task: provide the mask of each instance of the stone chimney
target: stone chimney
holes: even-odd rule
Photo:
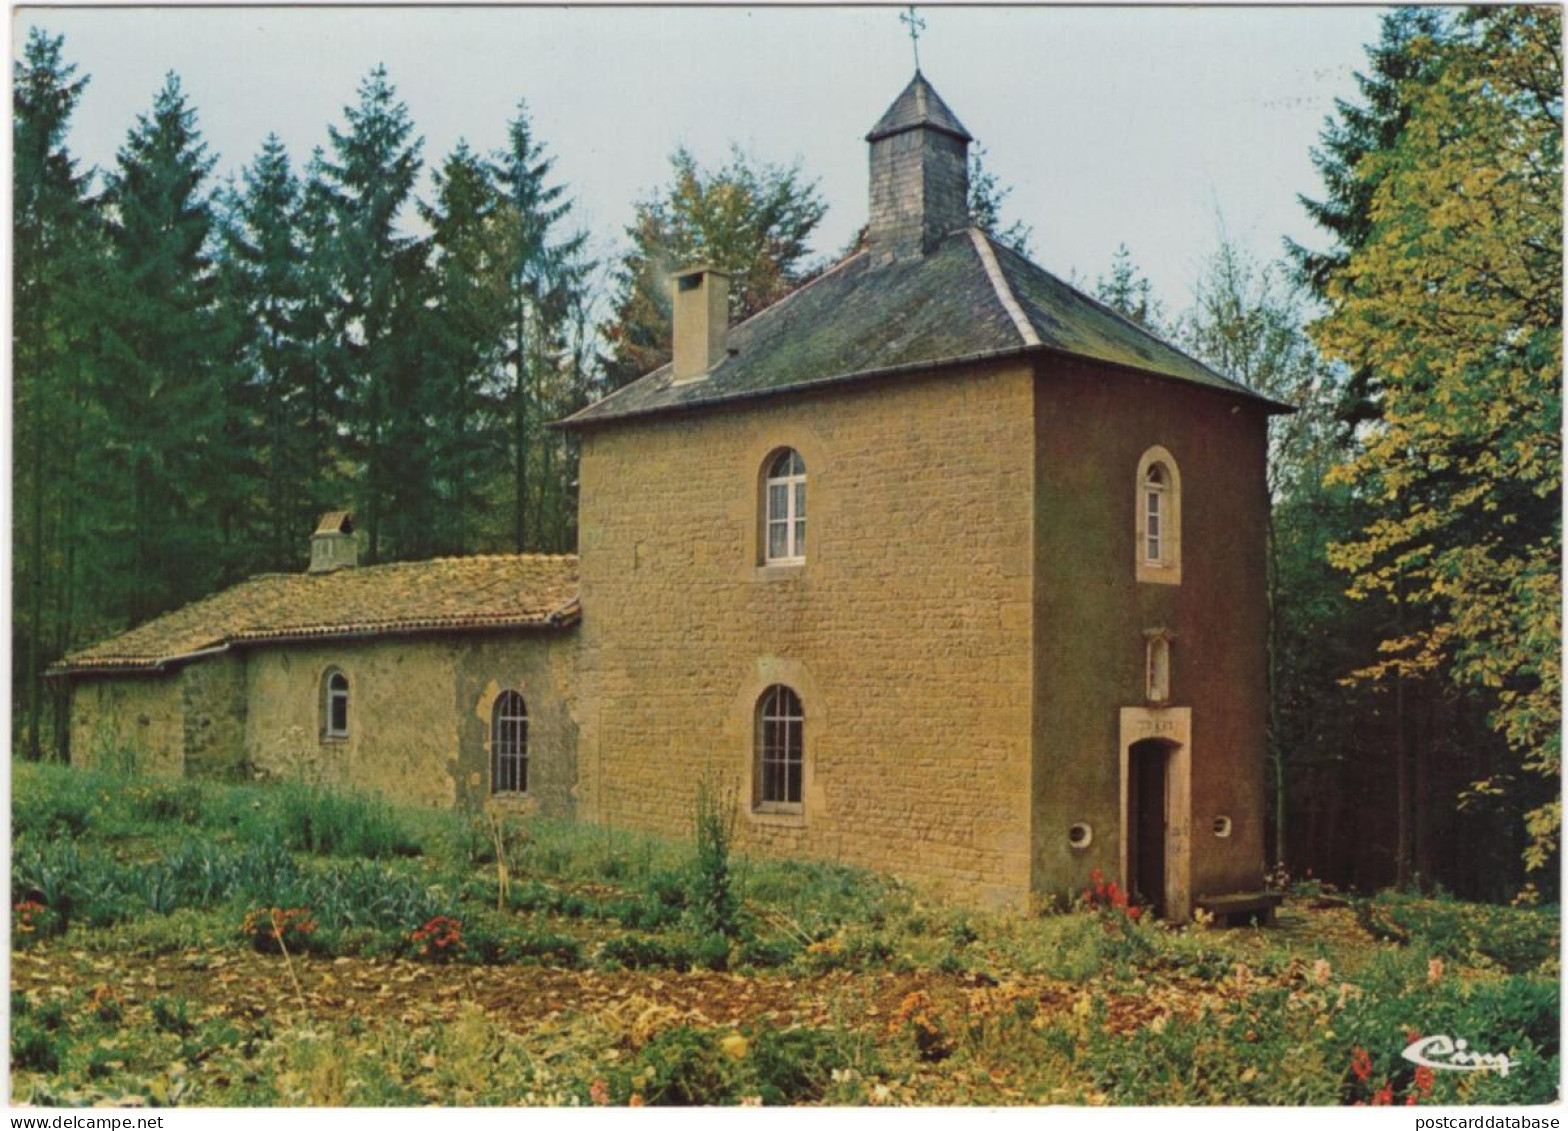
[[[676,385],[701,379],[725,357],[728,315],[729,275],[708,266],[700,266],[673,274],[671,282],[673,303],[673,377]]]
[[[969,225],[967,145],[973,139],[917,69],[916,75],[867,136],[870,147],[870,210],[867,247],[877,262],[917,257],[930,252],[944,236]]]
[[[311,538],[311,555],[308,574],[321,574],[358,566],[358,543],[354,533],[353,515],[348,511],[332,511],[322,516]]]

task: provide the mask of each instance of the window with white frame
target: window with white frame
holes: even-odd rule
[[[769,687],[758,702],[754,797],[755,807],[761,811],[799,812],[802,803],[804,752],[804,711],[799,696],[787,686],[780,684]]]
[[[329,669],[325,674],[323,680],[322,721],[322,734],[324,738],[341,739],[349,736],[349,703],[350,687],[348,677],[338,669]]]
[[[805,561],[806,533],[806,467],[799,453],[792,449],[786,449],[775,456],[769,466],[765,483],[765,506],[766,510],[764,560],[768,564],[796,564]]]
[[[1145,562],[1156,565],[1163,564],[1165,546],[1163,524],[1165,517],[1168,475],[1163,465],[1157,463],[1150,466],[1146,474],[1144,483],[1145,519],[1144,539],[1145,545]]]
[[[1171,452],[1156,445],[1145,452],[1138,465],[1135,516],[1136,538],[1135,563],[1137,580],[1165,584],[1181,584],[1182,525],[1181,476]]]
[[[491,794],[526,793],[528,788],[528,715],[524,697],[516,690],[505,690],[498,697],[492,709],[492,759]]]

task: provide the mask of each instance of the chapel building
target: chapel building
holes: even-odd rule
[[[1030,895],[1077,892],[1096,868],[1178,921],[1198,906],[1241,908],[1263,888],[1266,626],[1264,557],[1268,417],[1284,408],[1215,373],[969,224],[967,131],[919,72],[870,132],[870,218],[862,247],[778,303],[730,328],[726,275],[700,265],[673,277],[674,360],[559,424],[581,438],[579,556],[494,556],[357,568],[349,515],[326,517],[309,574],[258,578],[73,655],[56,667],[73,684],[72,759],[135,742],[169,773],[299,774],[437,805],[503,806],[681,837],[701,781],[735,788],[743,848],[878,867],[978,903],[1022,906]]]

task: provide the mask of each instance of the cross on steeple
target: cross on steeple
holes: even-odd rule
[[[908,8],[907,12],[900,15],[899,20],[907,25],[912,43],[916,73],[920,73],[920,67],[918,51],[918,39],[920,34],[926,27],[925,21],[917,17],[915,7],[912,3]]]

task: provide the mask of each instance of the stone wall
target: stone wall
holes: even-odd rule
[[[780,397],[745,408],[610,426],[585,435],[582,455],[581,808],[600,823],[686,836],[696,782],[707,772],[735,785],[742,800],[739,838],[749,847],[790,855],[827,857],[925,879],[975,900],[1022,902],[1029,885],[1033,383],[1029,369],[1013,366],[862,385],[807,397]],[[750,805],[756,704],[765,687],[786,682],[802,695],[805,713],[805,802],[800,816],[758,815]],[[808,476],[807,563],[799,567],[760,566],[762,472],[771,455],[785,446],[802,453]]]
[[[244,757],[245,720],[247,715],[247,668],[244,656],[230,654],[211,658],[186,666],[178,675],[181,695],[185,773],[189,776],[218,779],[246,777]]]
[[[134,769],[161,775],[181,775],[184,771],[184,706],[179,673],[128,676],[80,678],[73,680],[71,702],[71,763],[88,768]]]
[[[1190,708],[1190,885],[1193,896],[1260,887],[1263,855],[1266,674],[1265,535],[1265,417],[1259,408],[1177,383],[1058,360],[1040,364],[1038,394],[1036,640],[1035,887],[1062,894],[1082,889],[1094,867],[1116,877],[1121,839],[1120,712],[1145,705],[1145,629],[1172,630],[1170,706]],[[1135,509],[1139,458],[1155,444],[1167,448],[1178,465],[1181,487],[1181,582],[1175,585],[1140,583],[1136,578]],[[1085,851],[1068,847],[1068,830],[1077,821],[1091,824],[1094,840]],[[1218,815],[1232,818],[1231,835],[1216,838],[1212,823]]]
[[[244,738],[245,757],[256,773],[267,778],[304,780],[345,788],[375,790],[396,801],[440,807],[481,808],[489,799],[490,709],[502,689],[519,689],[529,709],[529,789],[527,797],[505,799],[505,804],[562,818],[572,814],[576,735],[571,710],[573,643],[571,634],[509,633],[410,637],[263,648],[250,652]],[[324,680],[329,669],[341,670],[350,683],[349,734],[344,739],[324,736]]]

